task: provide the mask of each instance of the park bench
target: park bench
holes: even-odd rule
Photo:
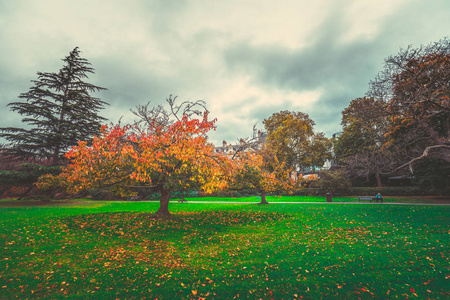
[[[358,198],[359,202],[364,201],[370,201],[370,202],[374,201],[378,202],[378,198],[377,200],[376,197],[368,196],[359,196]],[[380,198],[380,201],[383,202],[383,200],[384,199]]]
[[[368,201],[373,202],[371,201],[375,200],[374,197],[368,196],[359,196],[358,198],[359,202],[364,201]]]

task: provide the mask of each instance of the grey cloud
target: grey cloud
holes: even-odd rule
[[[367,73],[375,69],[374,64],[368,59],[374,50],[373,43],[361,41],[350,45],[341,45],[335,40],[323,39],[305,48],[296,50],[289,50],[281,47],[261,48],[252,46],[246,43],[232,47],[225,53],[225,58],[231,69],[241,72],[251,72],[255,77],[255,83],[261,85],[270,85],[295,91],[306,91],[324,87],[328,89],[349,87],[361,84],[362,77],[366,77]]]
[[[340,40],[348,30],[338,10],[331,16],[315,31],[316,36],[311,37],[309,44],[302,48],[296,49],[290,49],[275,45],[266,47],[256,46],[247,41],[230,46],[224,53],[224,58],[228,65],[231,72],[246,74],[252,74],[253,84],[263,87],[274,87],[278,89],[302,92],[313,90],[322,90],[322,95],[309,111],[306,111],[317,124],[316,129],[324,131],[329,135],[340,130],[340,125],[341,112],[349,103],[353,99],[364,96],[367,90],[369,81],[381,70],[384,58],[398,52],[399,47],[408,45],[414,42],[416,46],[430,41],[422,35],[414,36],[414,29],[419,29],[424,26],[433,29],[433,25],[402,18],[400,23],[398,14],[394,14],[385,18],[379,27],[380,31],[374,38],[359,39],[344,43]],[[412,18],[421,14],[417,7],[409,5],[401,8]],[[436,12],[436,16],[450,24],[441,12]],[[279,107],[272,112],[283,110]],[[407,44],[400,43],[408,39]],[[260,117],[268,112],[261,112]]]

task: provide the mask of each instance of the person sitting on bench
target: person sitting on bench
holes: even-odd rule
[[[375,197],[376,202],[383,202],[383,199],[381,193],[377,193],[377,195]]]

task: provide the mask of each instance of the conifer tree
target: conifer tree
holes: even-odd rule
[[[27,124],[26,128],[10,127],[0,128],[0,136],[8,142],[2,149],[3,155],[24,161],[33,160],[50,160],[53,165],[59,165],[63,155],[71,146],[75,146],[79,140],[85,141],[90,139],[100,130],[101,124],[105,119],[97,114],[108,103],[90,95],[94,92],[106,89],[86,82],[89,73],[94,73],[94,70],[86,59],[81,57],[77,46],[69,55],[61,60],[65,63],[58,73],[49,73],[37,72],[38,79],[31,81],[35,84],[25,93],[20,94],[19,98],[25,100],[24,102],[13,102],[8,105],[12,111],[17,112],[23,116],[22,122]]]

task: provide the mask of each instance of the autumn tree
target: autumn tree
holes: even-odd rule
[[[169,97],[168,101],[169,109],[159,106],[151,108],[147,105],[137,107],[134,112],[140,118],[134,125],[125,125],[103,126],[101,134],[94,137],[91,147],[83,140],[66,155],[71,162],[58,177],[44,176],[41,180],[40,187],[45,188],[55,184],[64,185],[69,192],[76,193],[90,189],[105,188],[117,194],[124,196],[132,194],[136,188],[149,188],[157,190],[161,195],[157,216],[166,216],[170,215],[168,207],[170,196],[173,191],[199,187],[208,192],[225,188],[227,184],[227,172],[233,168],[228,167],[228,160],[222,156],[214,153],[214,146],[207,143],[207,133],[214,128],[215,120],[208,120],[208,110],[202,110],[205,104],[201,101],[193,102],[187,101],[176,106],[175,98]]]
[[[291,193],[296,189],[296,185],[289,176],[291,170],[286,170],[283,163],[278,161],[276,156],[268,144],[252,143],[244,143],[232,158],[232,164],[234,169],[230,184],[231,188],[240,189],[247,188],[256,189],[259,193],[261,197],[261,204],[268,204],[266,197],[267,193],[276,191],[278,192],[283,191],[287,193]]]
[[[437,42],[417,48],[408,47],[397,54],[386,59],[384,69],[370,84],[370,89],[368,94],[387,103],[387,109],[391,116],[390,125],[387,131],[388,143],[401,147],[409,154],[404,156],[404,163],[399,168],[408,166],[412,169],[414,163],[430,155],[446,163],[450,163],[450,40],[446,38]]]
[[[314,122],[306,113],[299,112],[282,111],[274,114],[269,118],[264,120],[264,125],[267,131],[267,142],[270,143],[280,161],[284,162],[287,168],[300,169],[322,167],[326,160],[331,158],[331,141],[325,137],[322,133],[314,133]]]
[[[57,73],[37,72],[38,78],[32,81],[34,85],[25,93],[18,95],[24,102],[13,102],[8,105],[12,111],[16,112],[23,116],[22,122],[26,124],[26,128],[10,127],[0,128],[0,136],[8,142],[3,148],[3,155],[8,156],[12,159],[28,160],[32,159],[36,161],[43,160],[51,160],[53,165],[58,165],[63,155],[71,146],[75,146],[79,140],[89,141],[95,134],[99,133],[101,124],[105,119],[97,114],[107,103],[90,94],[105,89],[87,82],[88,74],[93,74],[94,70],[88,61],[80,56],[79,48],[75,48],[63,59],[64,65]]]
[[[350,104],[342,113],[342,123],[343,131],[336,141],[334,150],[337,157],[341,164],[345,166],[349,174],[359,177],[364,177],[375,176],[378,187],[382,187],[381,174],[387,173],[393,169],[395,156],[390,149],[384,147],[386,141],[384,136],[388,126],[388,118],[385,107],[385,102],[365,97],[352,100]]]

